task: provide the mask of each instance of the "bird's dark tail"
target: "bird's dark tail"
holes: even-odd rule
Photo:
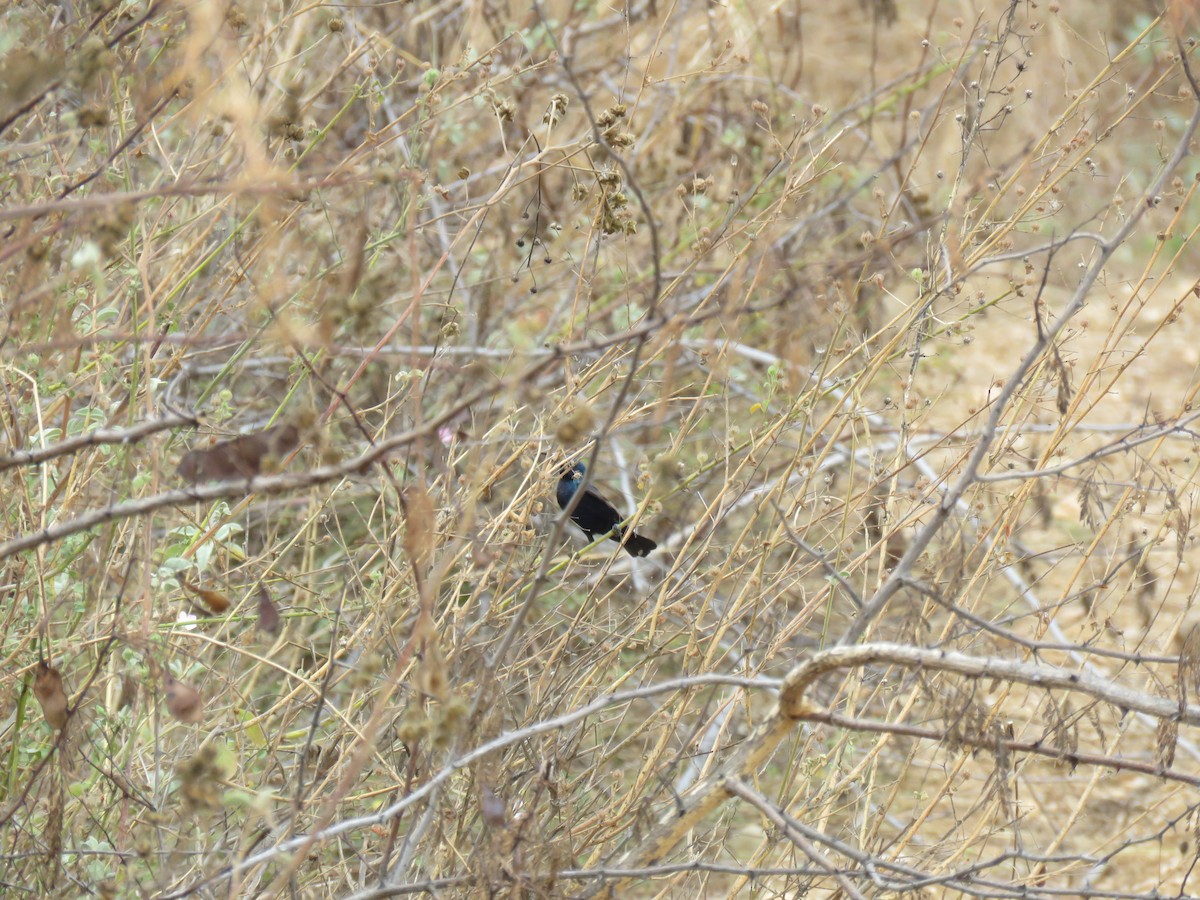
[[[639,535],[631,531],[625,534],[621,539],[621,543],[625,550],[633,556],[638,557],[645,557],[657,547],[657,543],[650,539]]]

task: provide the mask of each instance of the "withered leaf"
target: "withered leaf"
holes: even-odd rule
[[[64,688],[61,673],[43,660],[39,662],[33,685],[34,694],[40,705],[47,722],[56,730],[64,728],[68,719],[68,698]]]
[[[137,698],[138,686],[138,682],[131,673],[123,673],[120,678],[120,687],[116,705],[117,711],[133,706]]]
[[[204,715],[204,702],[198,691],[168,675],[165,681],[166,704],[169,712],[176,720],[186,723],[196,723],[202,720]]]
[[[254,477],[267,470],[277,467],[285,456],[300,445],[300,431],[294,424],[284,423],[259,432],[243,435],[233,439],[217,443],[208,448],[190,450],[178,463],[177,472],[182,479],[193,483]]]
[[[281,615],[277,607],[273,602],[265,587],[260,583],[258,587],[258,603],[257,608],[259,629],[270,635],[278,635],[282,627]]]
[[[180,575],[178,580],[186,589],[198,597],[209,610],[215,613],[223,613],[229,608],[230,602],[227,596],[220,592],[203,588]]]

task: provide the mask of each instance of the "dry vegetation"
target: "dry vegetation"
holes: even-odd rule
[[[1200,106],[1189,4],[1014,2],[539,0],[336,4],[278,0],[11,0],[0,12],[0,281],[3,453],[0,883],[6,896],[528,896],[1155,897],[1193,894],[1198,853],[1200,634],[1192,620],[1200,552],[1193,529],[1200,461],[1196,165],[1190,154]],[[565,458],[588,460],[592,478],[660,549],[636,561],[605,539],[585,546],[551,498]]]

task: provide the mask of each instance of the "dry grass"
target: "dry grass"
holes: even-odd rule
[[[0,12],[0,292],[6,457],[0,814],[6,895],[385,897],[424,890],[445,895],[1150,897],[1193,892],[1200,635],[1194,627],[1197,442],[1196,173],[1189,157],[1200,93],[1180,58],[1194,28],[1182,1],[1162,20],[1120,4],[675,3],[492,2],[331,5],[204,0],[16,1]],[[602,540],[586,550],[551,499],[563,455],[589,460],[595,481],[660,547],[643,562]]]

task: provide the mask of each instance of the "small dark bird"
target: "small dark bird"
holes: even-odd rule
[[[614,541],[619,541],[624,549],[633,556],[644,557],[657,547],[657,543],[630,530],[620,535],[616,530],[624,518],[615,507],[589,486],[573,510],[570,518],[591,540],[606,534]],[[572,466],[564,468],[557,488],[556,497],[559,507],[565,509],[575,494],[587,468],[580,462]]]

